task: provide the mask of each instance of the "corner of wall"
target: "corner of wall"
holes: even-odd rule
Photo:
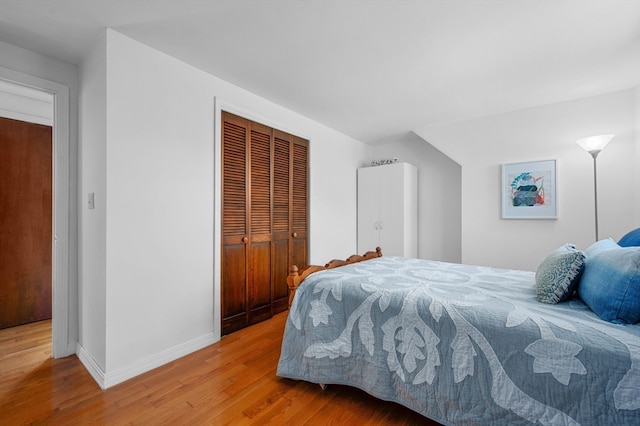
[[[101,389],[105,389],[105,374],[100,366],[87,350],[79,343],[77,343],[76,348],[76,354],[81,362],[85,368],[100,387]]]
[[[85,354],[91,354],[91,359],[103,372],[106,368],[106,270],[106,200],[105,195],[106,178],[105,171],[106,155],[106,39],[104,31],[90,53],[84,58],[80,67],[78,175],[78,243],[79,247],[78,262],[79,346]],[[89,193],[94,193],[95,209],[89,210],[86,201]],[[92,373],[97,382],[103,386],[104,382],[104,373],[98,378]]]

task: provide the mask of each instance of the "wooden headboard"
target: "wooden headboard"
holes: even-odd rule
[[[330,269],[367,260],[374,258],[382,257],[382,252],[380,247],[376,247],[375,251],[369,251],[362,255],[353,254],[345,260],[335,259],[330,261],[323,266],[315,265],[311,265],[299,272],[297,265],[291,265],[287,279],[287,283],[290,291],[289,296],[289,307],[290,307],[297,289],[299,285],[306,277],[315,272],[327,269]]]

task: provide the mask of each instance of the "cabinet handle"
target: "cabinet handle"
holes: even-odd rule
[[[293,232],[292,235],[293,238],[297,238],[298,235],[297,232]]]
[[[244,243],[248,242],[248,238],[246,236],[242,238],[242,242]]]

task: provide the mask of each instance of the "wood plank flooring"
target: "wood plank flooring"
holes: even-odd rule
[[[378,400],[357,389],[344,386],[330,386],[323,392],[318,385],[280,378],[275,374],[287,312],[269,320],[224,337],[220,342],[103,391],[98,386],[75,356],[51,360],[51,321],[43,321],[0,331],[0,423],[4,425],[38,424],[61,425],[121,425],[125,424],[146,425],[255,425],[327,425],[331,424],[368,425],[438,425],[398,404]]]

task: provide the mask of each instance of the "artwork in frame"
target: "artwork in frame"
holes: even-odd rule
[[[502,164],[502,219],[557,219],[556,166],[556,160],[539,161],[507,164]]]

